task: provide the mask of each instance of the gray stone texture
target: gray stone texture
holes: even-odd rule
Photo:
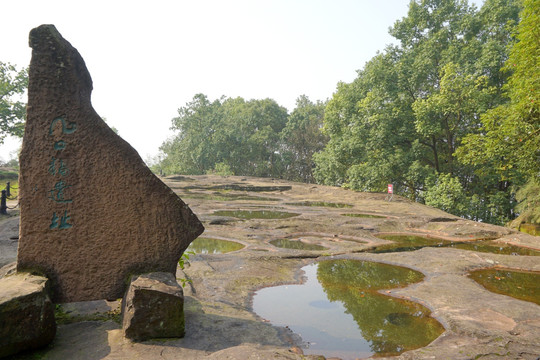
[[[52,280],[53,302],[67,302],[122,298],[129,275],[157,271],[174,272],[180,257],[189,244],[205,229],[186,204],[149,170],[135,150],[108,127],[91,106],[92,81],[81,55],[60,34],[53,25],[43,25],[30,32],[30,45],[33,49],[29,75],[27,120],[20,159],[20,199],[21,217],[17,270],[38,269]],[[150,122],[138,125],[144,132],[144,126],[152,126]]]
[[[177,282],[173,274],[162,272],[156,272],[133,277],[122,303],[123,327],[124,336],[133,340],[142,341],[154,338],[160,338],[183,337],[185,332],[185,326],[183,306],[184,302],[183,289]]]
[[[18,273],[18,274],[5,277],[0,279],[0,358],[27,350],[45,346],[53,340],[56,332],[56,327],[54,315],[54,305],[51,301],[49,294],[48,279],[26,273]]]

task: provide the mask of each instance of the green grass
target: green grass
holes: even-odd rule
[[[15,180],[6,179],[0,180],[0,190],[5,190],[7,185],[7,182],[10,182],[10,194],[9,198],[13,199],[17,197],[18,196],[19,188],[19,184],[17,178],[15,178]]]

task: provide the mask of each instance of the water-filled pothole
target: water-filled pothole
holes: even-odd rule
[[[190,189],[209,190],[230,190],[239,191],[262,192],[270,192],[279,191],[279,192],[291,190],[293,186],[285,185],[281,186],[277,185],[265,186],[257,186],[245,184],[223,184],[225,185],[201,186],[188,186],[183,188],[190,190]]]
[[[305,202],[300,202],[286,203],[286,205],[299,206],[323,207],[344,208],[352,208],[353,206],[349,204],[341,203],[324,202],[320,201],[303,201]]]
[[[344,216],[352,217],[367,218],[387,218],[384,216],[374,215],[370,214],[352,213],[347,213],[343,214],[340,215]]]
[[[406,268],[371,262],[350,260],[334,260],[302,267],[308,279],[303,285],[288,285],[266,288],[257,291],[253,298],[253,309],[260,316],[275,325],[288,327],[301,336],[307,346],[303,353],[339,357],[343,359],[355,359],[360,357],[397,355],[405,351],[425,346],[438,337],[444,330],[441,324],[430,316],[430,310],[417,303],[382,295],[378,290],[405,286],[423,280],[423,274]]]
[[[214,212],[213,215],[220,216],[225,216],[234,217],[245,220],[250,219],[283,219],[296,216],[300,214],[280,211],[264,210],[220,210]]]
[[[524,223],[520,225],[519,230],[528,234],[535,236],[540,236],[540,224]]]
[[[201,237],[193,241],[188,247],[185,251],[192,251],[198,254],[218,254],[230,252],[239,250],[245,247],[243,245],[233,241],[229,241],[211,238]]]
[[[253,195],[238,194],[218,192],[211,193],[193,192],[186,191],[188,192],[181,194],[181,198],[192,199],[208,200],[215,201],[242,201],[240,200],[249,201],[280,201],[280,199],[274,198],[253,196]]]
[[[376,249],[369,251],[375,253],[412,251],[427,247],[443,247],[482,252],[497,254],[512,255],[519,255],[540,256],[540,251],[488,240],[468,241],[466,242],[452,241],[422,237],[423,236],[399,235],[377,235],[382,239],[394,241],[395,243],[378,246]]]
[[[470,277],[490,291],[501,294],[510,296],[519,299],[532,302],[540,305],[540,272],[534,272],[504,269],[483,269],[473,271],[469,273]]]
[[[303,250],[326,250],[326,247],[320,245],[307,243],[299,240],[279,239],[270,241],[270,244],[280,248],[292,249]]]

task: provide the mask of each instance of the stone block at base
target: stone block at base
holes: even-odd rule
[[[54,305],[51,301],[49,292],[48,279],[44,277],[31,275],[27,273],[14,274],[0,279],[0,358],[27,350],[46,346],[53,340],[56,333],[56,326],[54,314]]]
[[[154,272],[133,277],[122,302],[123,330],[125,337],[137,341],[142,341],[154,338],[160,338],[183,337],[185,332],[184,327],[184,317],[183,306],[184,300],[182,287],[177,283],[173,274],[164,272]]]

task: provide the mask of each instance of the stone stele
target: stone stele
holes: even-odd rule
[[[107,126],[91,105],[92,80],[81,56],[61,35],[53,25],[42,25],[30,31],[30,45],[32,52],[29,76],[27,120],[20,159],[20,235],[17,262],[17,271],[29,270],[43,273],[52,280],[53,302],[69,302],[102,299],[117,299],[122,297],[130,275],[158,271],[175,273],[179,258],[188,246],[205,228],[184,202],[148,169],[136,151]],[[151,118],[148,122],[142,126],[151,126]]]

